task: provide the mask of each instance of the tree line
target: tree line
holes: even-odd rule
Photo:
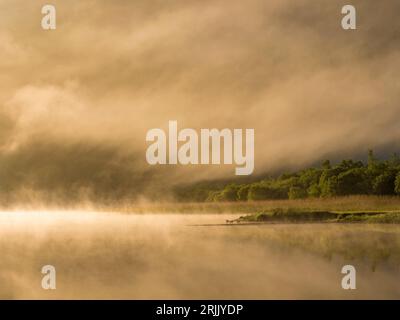
[[[344,160],[333,166],[329,160],[324,160],[320,167],[312,167],[296,172],[283,174],[275,178],[271,177],[248,183],[229,183],[225,184],[201,183],[194,186],[178,189],[176,193],[179,200],[196,201],[251,201],[277,199],[321,198],[352,195],[400,195],[400,158],[396,153],[386,160],[378,160],[371,149],[368,154],[368,161],[364,165],[363,161]]]

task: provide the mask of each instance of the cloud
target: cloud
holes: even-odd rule
[[[255,173],[273,173],[283,169],[304,167],[327,157],[357,156],[370,147],[391,152],[400,137],[396,118],[400,110],[400,84],[396,70],[400,67],[399,40],[400,22],[397,18],[400,2],[390,0],[380,3],[370,0],[356,1],[358,27],[357,31],[343,31],[340,26],[342,1],[271,1],[251,0],[244,5],[240,0],[193,1],[163,1],[159,0],[133,1],[53,1],[57,8],[58,26],[56,31],[47,32],[40,29],[40,1],[1,0],[0,20],[2,57],[0,67],[8,72],[0,76],[0,84],[4,89],[0,95],[0,145],[24,148],[32,137],[44,144],[50,142],[60,147],[84,141],[86,146],[103,144],[126,154],[137,154],[140,161],[132,165],[147,171],[144,161],[146,131],[155,127],[167,128],[168,120],[178,120],[179,127],[208,128],[254,128],[256,132],[256,146]],[[229,177],[232,173],[231,167],[168,168],[168,180],[172,174],[177,180],[198,179],[206,177]]]

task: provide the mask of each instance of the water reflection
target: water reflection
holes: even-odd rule
[[[90,299],[101,298],[143,299],[194,299],[233,298],[237,299],[302,298],[400,298],[400,286],[398,282],[400,271],[400,227],[395,225],[348,225],[326,224],[238,226],[215,226],[197,227],[192,224],[213,224],[224,223],[226,219],[234,219],[235,215],[171,215],[163,214],[125,215],[113,213],[76,212],[4,212],[0,214],[0,297],[13,299],[48,298]],[[347,292],[341,288],[341,267],[345,264],[353,264],[357,269],[357,290]],[[41,288],[41,267],[47,264],[55,265],[57,272],[57,291],[46,291]]]

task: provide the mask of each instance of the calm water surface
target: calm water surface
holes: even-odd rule
[[[79,299],[215,299],[278,299],[385,298],[400,299],[400,226],[392,225],[285,224],[241,226],[193,226],[201,224],[224,224],[226,219],[234,219],[237,215],[155,214],[144,215],[72,211],[74,212],[0,212],[0,298],[13,299]],[[346,264],[353,264],[357,270],[357,289],[349,291],[341,289],[341,267]],[[55,265],[57,272],[57,290],[46,291],[41,288],[41,268],[45,265]]]

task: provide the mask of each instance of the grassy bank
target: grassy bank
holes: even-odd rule
[[[396,223],[396,224],[400,223],[400,212],[343,212],[321,211],[307,211],[296,209],[273,209],[275,210],[247,215],[233,221],[232,222],[244,223],[248,222],[273,223],[303,223],[318,222],[341,223]]]

